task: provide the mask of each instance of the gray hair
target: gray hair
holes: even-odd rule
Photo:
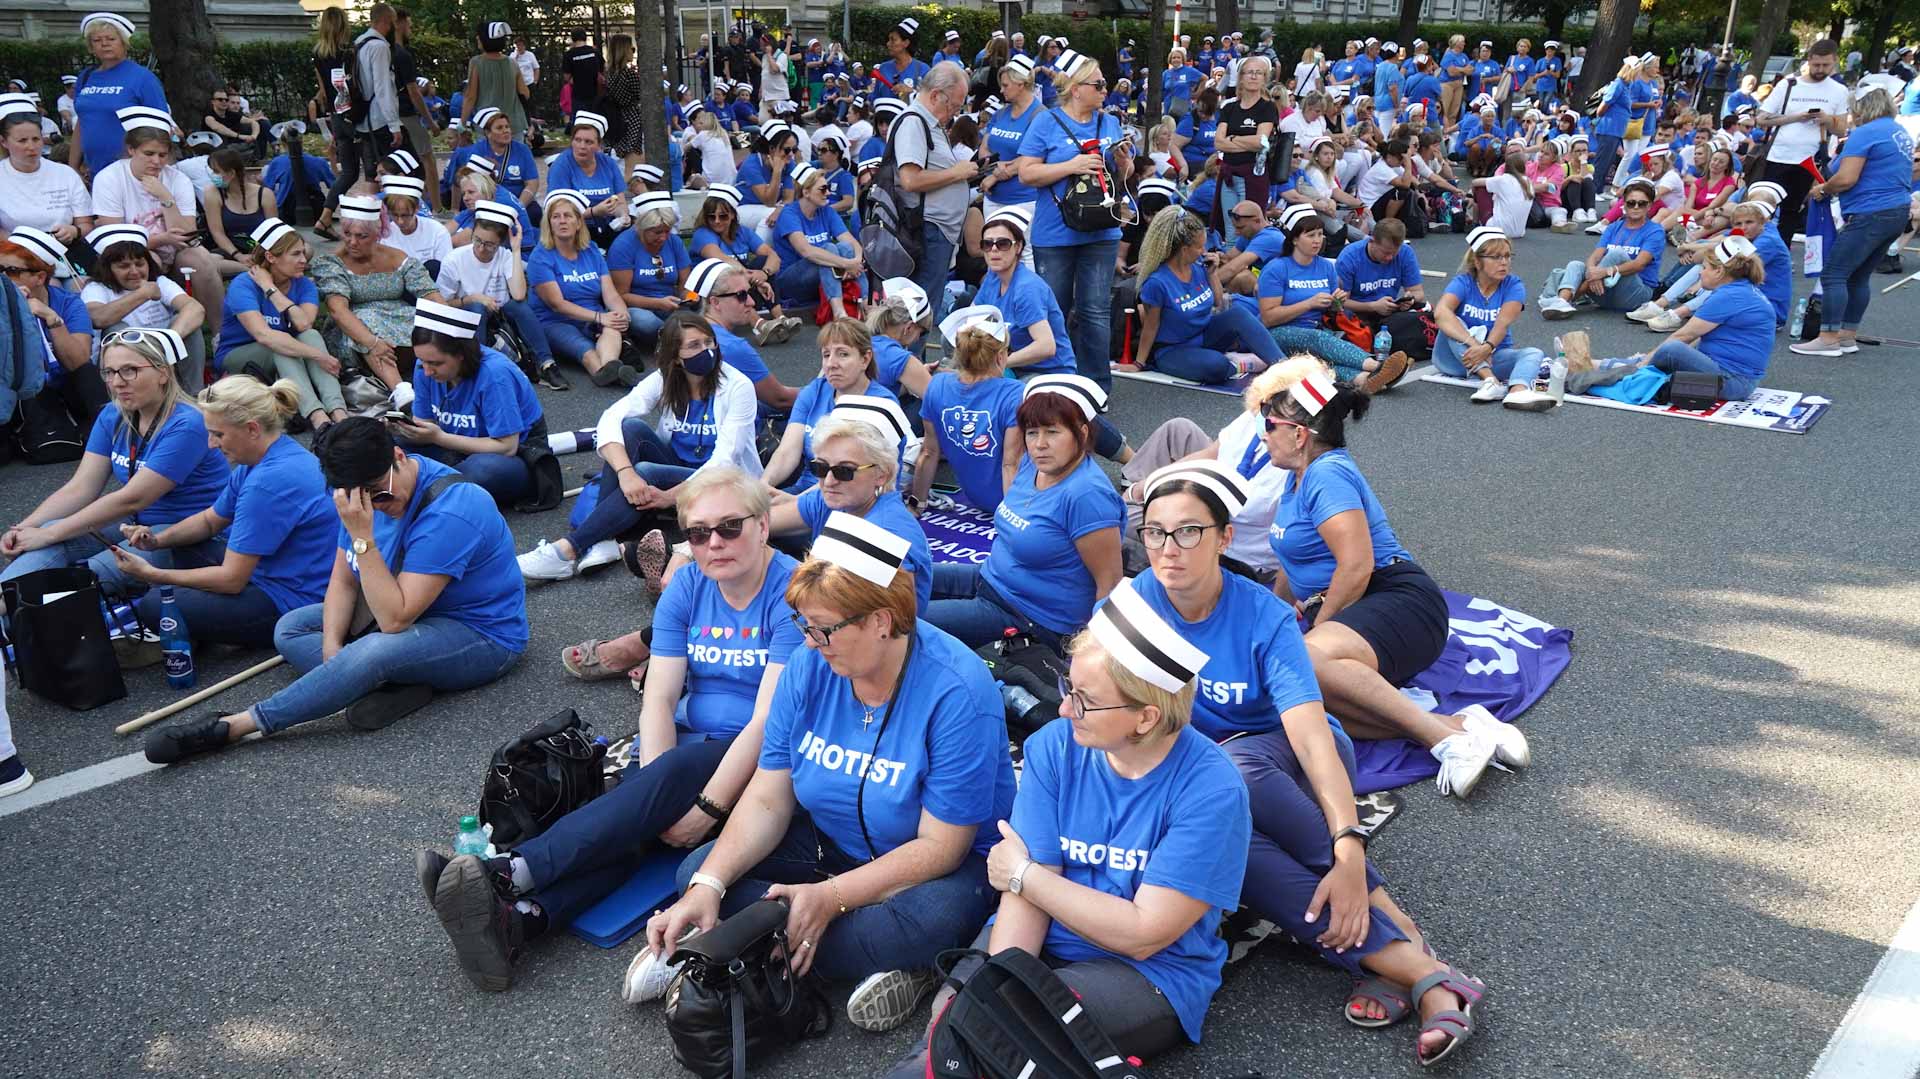
[[[729,282],[737,278],[745,278],[747,271],[736,265],[732,265],[720,270],[709,292],[701,298],[700,309],[703,314],[711,312],[711,296],[720,292],[738,291],[736,287],[732,289],[727,287]]]
[[[968,74],[965,68],[951,61],[943,61],[934,65],[918,84],[921,92],[931,92],[952,93],[956,91],[963,97],[968,83]]]
[[[898,443],[889,440],[875,425],[856,420],[828,419],[811,429],[811,442],[816,452],[833,438],[850,438],[859,446],[869,462],[882,474],[883,490],[892,488],[898,473]]]
[[[676,209],[668,207],[657,207],[643,212],[636,220],[634,226],[637,230],[644,230],[664,225],[673,226],[677,224],[678,214]]]
[[[1874,120],[1891,117],[1896,114],[1896,107],[1892,96],[1884,89],[1877,87],[1858,95],[1851,108],[1851,126],[1856,127]]]

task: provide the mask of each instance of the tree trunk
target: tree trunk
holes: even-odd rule
[[[1239,7],[1238,0],[1216,0],[1214,8],[1215,34],[1223,37],[1239,29]]]
[[[1568,14],[1567,8],[1558,2],[1547,6],[1543,14],[1546,40],[1565,40],[1565,25]],[[1562,54],[1571,53],[1571,48],[1562,48]]]
[[[1876,72],[1884,69],[1887,40],[1892,31],[1896,4],[1891,0],[1881,0],[1866,46],[1862,50],[1865,56],[1866,70]]]
[[[664,62],[667,68],[666,77],[670,85],[685,82],[686,74],[682,66],[685,44],[681,39],[677,16],[677,0],[661,0],[664,48]]]
[[[1787,24],[1789,12],[1789,0],[1765,0],[1750,45],[1751,60],[1748,70],[1757,76],[1763,76],[1767,62],[1771,56],[1776,40]]]
[[[217,85],[215,54],[217,39],[203,0],[152,0],[150,30],[155,62],[154,68],[161,81],[177,125],[186,133],[201,128],[201,118],[208,114],[212,94]]]
[[[1145,99],[1145,111],[1140,123],[1143,129],[1150,130],[1162,115],[1161,80],[1158,73],[1164,67],[1167,51],[1172,46],[1167,36],[1170,32],[1166,26],[1168,14],[1166,0],[1150,0],[1150,12],[1144,53],[1147,84]]]
[[[1582,71],[1580,85],[1572,100],[1583,100],[1596,89],[1612,79],[1630,50],[1634,24],[1640,9],[1638,0],[1603,0],[1589,42],[1587,59]]]
[[[1396,34],[1396,39],[1401,48],[1402,57],[1411,54],[1411,42],[1418,34],[1418,24],[1422,0],[1401,0],[1399,22]]]
[[[649,163],[664,169],[670,164],[667,149],[668,132],[667,117],[659,82],[664,59],[665,30],[661,0],[638,0],[635,4],[636,36],[636,65],[640,79],[644,121],[642,127],[643,149]],[[654,106],[645,106],[649,98],[654,102]]]

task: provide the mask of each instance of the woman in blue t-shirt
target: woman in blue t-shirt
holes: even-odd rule
[[[1031,267],[1027,233],[1031,208],[1031,204],[997,211],[982,227],[980,243],[987,267],[971,303],[995,307],[1001,311],[1008,330],[1008,367],[1022,375],[1076,373],[1076,361],[1066,319],[1054,292]]]
[[[1065,638],[1084,626],[1094,606],[1121,578],[1120,534],[1126,511],[1119,495],[1091,453],[1092,422],[1105,405],[1105,395],[1087,379],[1074,375],[1047,375],[1028,380],[1017,416],[1026,455],[995,513],[996,536],[986,564],[942,563],[934,568],[933,599],[927,618],[975,648],[1000,640],[1009,632],[1030,635],[1056,649]]]
[[[136,31],[133,23],[122,15],[105,12],[87,15],[81,22],[81,32],[95,64],[82,72],[72,92],[75,111],[74,128],[66,163],[77,169],[84,163],[88,175],[97,176],[110,165],[128,155],[118,111],[140,105],[171,113],[161,81],[148,69],[129,58],[130,40]]]
[[[1523,280],[1509,272],[1513,255],[1513,242],[1494,226],[1482,226],[1470,232],[1460,269],[1433,309],[1436,334],[1432,362],[1441,373],[1456,377],[1479,377],[1482,383],[1470,398],[1476,403],[1489,403],[1519,393],[1518,401],[1533,401],[1531,384],[1545,353],[1536,348],[1515,346],[1511,330],[1525,307],[1526,288]]]
[[[801,327],[801,319],[785,314],[772,282],[783,262],[770,243],[751,228],[744,227],[740,215],[742,192],[733,184],[710,184],[687,248],[695,263],[716,258],[736,266],[746,273],[756,307],[765,313],[753,329],[754,340],[762,346],[789,341]]]
[[[582,364],[595,386],[636,385],[642,374],[621,362],[621,343],[631,319],[616,287],[606,258],[590,238],[584,225],[586,198],[567,190],[554,190],[547,199],[545,220],[538,247],[528,262],[527,277],[535,292],[534,309],[545,328],[555,355]]]
[[[1643,364],[1665,372],[1693,371],[1716,375],[1721,379],[1720,397],[1729,401],[1742,401],[1751,395],[1766,372],[1777,329],[1775,306],[1759,288],[1766,274],[1759,251],[1750,240],[1735,233],[1714,246],[1702,257],[1700,282],[1707,295],[1693,310],[1690,318],[1646,358]],[[1569,373],[1566,386],[1570,392],[1584,393],[1594,386],[1613,383],[1643,365],[1640,361],[1603,361],[1593,369]]]
[[[401,451],[381,419],[350,416],[323,439],[317,456],[340,523],[325,599],[283,614],[273,634],[276,648],[301,677],[241,713],[209,717],[150,733],[144,750],[149,762],[167,764],[223,749],[257,732],[269,735],[345,710],[348,725],[362,732],[381,729],[431,702],[435,693],[468,689],[494,682],[517,662],[530,637],[523,586],[515,567],[512,534],[490,496],[443,464]],[[327,611],[351,611],[363,599],[372,618],[365,633],[349,640],[349,620]]]
[[[813,459],[812,429],[827,419],[841,401],[854,397],[865,404],[880,400],[894,405],[891,412],[874,411],[872,418],[883,434],[898,434],[904,442],[907,421],[904,412],[899,410],[897,396],[879,383],[873,336],[864,323],[853,319],[837,319],[818,330],[817,341],[820,358],[820,374],[799,389],[781,440],[766,462],[767,483],[798,495],[817,481],[805,465]],[[898,424],[899,431],[888,430]]]
[[[480,141],[454,152],[449,164],[450,175],[457,175],[468,159],[479,159],[491,163],[490,172],[499,187],[525,206],[539,204],[542,189],[538,163],[528,146],[514,140],[514,130],[510,117],[496,109],[484,107],[474,118],[473,129],[479,133]]]
[[[299,409],[317,431],[348,416],[340,381],[341,364],[329,351],[315,324],[320,306],[317,284],[306,275],[311,249],[294,229],[278,219],[269,219],[253,230],[252,268],[232,281],[226,299],[214,363],[216,368],[262,378],[285,378],[300,390]]]
[[[671,196],[663,192],[644,194],[635,200],[632,227],[621,234],[606,255],[615,287],[628,311],[630,322],[628,336],[644,350],[652,350],[665,319],[680,309],[685,294],[684,283],[694,261],[676,233],[678,214]]]
[[[506,506],[528,499],[534,492],[534,479],[527,454],[545,450],[546,423],[533,385],[511,360],[477,340],[484,320],[481,313],[420,300],[412,333],[416,362],[412,380],[414,396],[407,419],[392,421],[395,438],[414,452],[450,466]]]
[[[1353,804],[1354,754],[1347,732],[1328,717],[1313,659],[1292,612],[1267,588],[1223,568],[1221,560],[1233,538],[1232,519],[1245,505],[1249,490],[1235,471],[1210,461],[1175,463],[1148,477],[1142,533],[1152,570],[1115,591],[1092,625],[1121,621],[1158,654],[1175,659],[1199,678],[1191,723],[1198,734],[1221,745],[1247,788],[1252,821],[1243,892],[1226,903],[1230,910],[1242,902],[1357,980],[1345,1009],[1350,1023],[1382,1027],[1410,1013],[1417,1002],[1424,1019],[1418,1045],[1428,1063],[1473,1032],[1452,1027],[1437,1014],[1472,1002],[1483,986],[1448,987],[1427,1000],[1421,982],[1453,971],[1432,957],[1417,927],[1385,891],[1382,876],[1368,863]]]
[[[1034,62],[1029,56],[1017,56],[1009,59],[999,69],[997,81],[1004,104],[985,124],[986,149],[995,161],[995,168],[981,180],[980,187],[983,194],[982,212],[987,219],[1005,207],[1017,205],[1031,207],[1039,194],[1019,178],[1019,159],[1021,141],[1043,109],[1037,100],[1034,87]]]
[[[645,860],[670,847],[694,847],[715,835],[743,794],[759,755],[767,714],[783,671],[802,640],[784,596],[797,563],[769,546],[768,500],[759,482],[736,469],[720,467],[689,481],[676,491],[675,511],[696,563],[678,576],[654,606],[649,646],[634,638],[599,645],[602,650],[637,649],[646,671],[636,752],[614,788],[495,857],[447,857],[434,849],[420,852],[416,863],[422,890],[441,918],[461,967],[481,990],[509,989],[519,946],[569,922],[624,883]],[[631,1004],[659,997],[671,973],[663,964],[634,961],[623,994]]]
[[[935,374],[923,393],[919,412],[928,428],[914,472],[908,505],[918,512],[925,506],[940,461],[948,461],[966,504],[992,513],[1016,477],[1024,448],[1016,417],[1022,398],[1020,383],[1006,377],[1009,327],[997,309],[978,305],[954,312],[942,326],[956,369]]]
[[[269,386],[253,378],[222,379],[200,395],[199,404],[209,439],[232,466],[230,477],[211,506],[166,528],[132,524],[120,526],[127,543],[113,550],[120,572],[147,585],[173,585],[180,615],[192,639],[255,648],[271,640],[278,618],[296,608],[322,601],[331,572],[338,519],[315,456],[283,431],[285,421],[296,415],[300,389],[286,379]],[[159,591],[150,589],[135,607],[142,625],[155,632],[160,628]],[[168,551],[169,569],[129,551]]]
[[[998,837],[994,825],[1012,811],[1014,787],[1002,704],[990,674],[965,645],[915,616],[915,582],[904,566],[909,542],[863,518],[834,513],[789,585],[786,598],[811,647],[795,651],[767,714],[758,767],[741,798],[756,811],[726,823],[718,839],[687,857],[679,873],[681,899],[649,922],[646,966],[656,965],[687,930],[708,928],[763,898],[785,899],[794,970],[857,983],[848,1002],[849,1020],[863,1030],[886,1031],[909,1019],[938,983],[931,964],[939,952],[968,942],[993,910],[984,857]]]
[[[1660,194],[1654,178],[1637,177],[1623,185],[1619,201],[1620,217],[1606,226],[1595,247],[1585,260],[1572,260],[1548,275],[1539,302],[1542,319],[1563,320],[1575,314],[1575,301],[1584,297],[1606,311],[1633,311],[1651,298],[1660,281],[1660,268],[1666,244],[1666,231],[1653,217]]]
[[[228,480],[229,468],[217,450],[210,448],[202,416],[180,388],[174,369],[187,353],[179,336],[168,329],[135,329],[107,335],[102,344],[100,366],[113,401],[96,416],[80,461],[69,480],[0,536],[0,553],[11,559],[0,580],[11,580],[31,572],[86,561],[107,593],[124,595],[143,590],[120,570],[114,556],[97,537],[123,523],[165,528],[212,506]],[[168,557],[156,552],[150,560],[164,563]],[[109,479],[119,484],[109,492]]]
[[[109,388],[104,385],[95,359],[96,339],[89,308],[82,296],[52,284],[55,269],[65,258],[66,246],[52,233],[16,224],[8,238],[0,241],[0,279],[15,289],[21,305],[17,332],[37,338],[44,346],[44,387],[54,392],[48,403],[59,400],[61,408],[83,423],[91,423],[109,398]],[[14,419],[10,410],[4,422]],[[176,377],[186,376],[184,368]]]
[[[548,169],[545,183],[548,190],[575,190],[584,197],[588,205],[586,216],[589,232],[596,243],[604,247],[613,243],[617,234],[614,223],[626,207],[625,184],[619,165],[601,149],[608,125],[607,118],[599,113],[583,110],[575,113],[571,122],[569,151],[556,157]]]
[[[1849,117],[1852,124],[1828,179],[1810,189],[1808,199],[1827,199],[1844,193],[1845,221],[1826,252],[1821,277],[1823,293],[1821,334],[1812,341],[1790,343],[1790,350],[1803,355],[1835,356],[1857,351],[1857,330],[1874,291],[1870,281],[1883,253],[1907,230],[1913,183],[1914,138],[1896,119],[1893,96],[1876,86],[1858,94]]]
[[[1261,270],[1255,293],[1260,316],[1279,352],[1290,355],[1303,352],[1323,360],[1335,369],[1342,381],[1361,381],[1369,394],[1383,390],[1405,373],[1409,360],[1404,351],[1395,351],[1382,364],[1328,326],[1329,312],[1337,312],[1350,295],[1340,286],[1336,263],[1320,254],[1325,244],[1324,220],[1312,206],[1298,203],[1284,211],[1280,223],[1286,237],[1281,256],[1268,262]],[[1237,300],[1233,306],[1240,307],[1247,301]]]
[[[1281,357],[1281,350],[1253,312],[1243,305],[1228,302],[1228,290],[1216,279],[1218,270],[1200,263],[1207,243],[1205,222],[1182,208],[1169,206],[1155,215],[1142,242],[1137,276],[1140,331],[1134,361],[1174,376],[1207,384],[1218,384],[1258,372]]]
[[[862,248],[839,214],[827,205],[831,196],[824,173],[804,162],[794,170],[794,201],[780,208],[773,226],[773,249],[780,255],[782,268],[773,279],[781,301],[803,309],[815,305],[824,297],[837,312],[846,282],[853,281],[859,297],[865,297],[865,271]]]

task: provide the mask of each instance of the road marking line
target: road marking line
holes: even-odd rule
[[[1920,1026],[1914,1019],[1920,1012],[1920,901],[1908,913],[1889,946],[1809,1074],[1810,1079],[1907,1079],[1920,1072]]]
[[[165,767],[148,761],[142,752],[136,752],[44,780],[39,780],[25,792],[0,801],[0,817],[9,816]]]

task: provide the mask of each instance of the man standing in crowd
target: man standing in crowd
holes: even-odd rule
[[[571,36],[572,43],[565,57],[565,68],[571,77],[573,89],[573,105],[576,112],[599,100],[605,92],[601,82],[604,72],[604,62],[598,49],[587,42],[587,32],[583,29],[575,29]],[[706,38],[703,34],[703,52]]]
[[[1814,43],[1807,54],[1803,77],[1787,77],[1777,83],[1761,104],[1757,125],[1774,133],[1766,158],[1765,179],[1781,184],[1788,193],[1780,208],[1779,227],[1782,238],[1789,241],[1804,228],[1807,194],[1814,178],[1802,165],[1807,159],[1824,159],[1827,136],[1844,134],[1850,101],[1849,89],[1833,76],[1840,60],[1836,42],[1824,38]]]
[[[960,161],[954,154],[944,129],[965,104],[968,76],[963,66],[940,62],[923,77],[914,104],[893,121],[892,150],[901,188],[921,198],[924,209],[924,255],[917,265],[914,279],[932,303],[936,323],[942,316],[949,267],[967,211],[971,184],[978,171],[972,160]]]
[[[399,111],[391,47],[397,19],[396,10],[383,1],[371,7],[369,28],[354,42],[354,76],[367,102],[367,115],[354,125],[355,136],[350,145],[337,147],[341,166],[339,176],[328,197],[329,208],[337,206],[339,198],[364,178],[370,181],[375,177],[378,164],[390,151],[406,147],[406,135]]]
[[[524,35],[517,35],[514,40],[514,50],[511,58],[519,71],[523,80],[530,90],[537,82],[539,75],[539,64],[537,58],[527,46]]]
[[[408,46],[412,29],[410,11],[397,8],[393,46],[393,74],[400,116],[412,151],[421,165],[415,176],[428,180],[439,175],[433,149],[432,134],[438,127],[426,101],[424,81],[418,74],[416,61]],[[431,207],[436,215],[442,213],[438,184],[429,182],[428,189]]]

